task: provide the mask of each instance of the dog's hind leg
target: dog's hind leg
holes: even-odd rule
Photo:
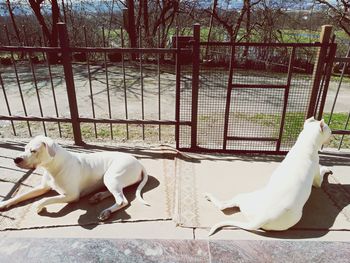
[[[115,200],[115,204],[110,207],[106,209],[101,212],[98,218],[100,221],[104,221],[108,219],[111,215],[113,213],[128,205],[129,203],[124,194],[122,190],[117,190],[111,189],[111,194],[114,196]]]
[[[207,200],[211,202],[217,207],[221,210],[224,210],[228,208],[239,206],[237,198],[237,196],[231,199],[224,201],[220,201],[215,197],[211,194],[209,193],[205,193],[205,197]]]

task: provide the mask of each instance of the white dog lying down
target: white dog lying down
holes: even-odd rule
[[[25,147],[25,151],[13,160],[19,168],[30,169],[34,169],[40,166],[44,168],[45,172],[42,178],[41,184],[28,192],[5,201],[0,202],[0,209],[7,208],[25,200],[39,196],[44,194],[52,189],[59,193],[59,196],[49,197],[39,202],[37,206],[37,212],[40,213],[47,205],[57,203],[68,203],[76,201],[82,196],[89,194],[101,188],[105,185],[109,191],[96,193],[89,200],[90,203],[96,203],[112,195],[115,197],[115,204],[101,212],[98,218],[103,221],[109,218],[112,213],[128,205],[128,201],[123,193],[123,188],[141,181],[136,191],[136,198],[145,205],[150,205],[141,198],[141,191],[148,179],[148,176],[145,169],[138,160],[129,154],[116,152],[100,152],[87,154],[77,153],[71,153],[62,148],[50,138],[42,136],[37,136],[28,143]]]
[[[244,216],[249,220],[247,222],[229,221],[222,222],[215,225],[211,228],[209,235],[211,235],[219,228],[226,226],[236,226],[248,230],[256,230],[260,228],[266,230],[274,230],[279,231],[288,229],[297,223],[301,218],[303,208],[310,195],[312,186],[320,187],[322,183],[324,175],[332,172],[326,167],[319,166],[319,159],[318,152],[321,146],[330,139],[331,131],[329,127],[323,121],[316,121],[313,117],[305,121],[303,130],[300,134],[295,144],[282,162],[273,173],[269,181],[265,187],[259,190],[249,193],[245,193],[239,194],[230,200],[221,202],[210,194],[206,194],[206,198],[221,210],[231,207],[239,207]]]

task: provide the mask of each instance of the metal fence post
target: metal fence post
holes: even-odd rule
[[[316,112],[315,105],[316,107],[317,94],[318,96],[322,75],[324,74],[327,51],[329,47],[328,45],[330,41],[332,35],[333,27],[330,25],[323,25],[321,29],[320,39],[320,43],[323,44],[320,48],[317,54],[316,64],[315,65],[313,73],[313,83],[310,101],[307,114],[307,118],[314,116]]]
[[[61,54],[61,61],[64,69],[64,73],[67,91],[69,105],[72,125],[74,140],[76,145],[83,145],[84,143],[82,140],[81,133],[77,103],[75,89],[71,59],[71,53],[70,49],[69,44],[68,34],[66,26],[64,23],[58,23],[58,26],[60,45],[62,51]]]
[[[193,45],[193,52],[192,75],[192,102],[191,123],[191,148],[194,149],[197,147],[197,128],[198,106],[198,100],[199,78],[200,56],[200,24],[196,23],[198,24],[194,24],[193,31],[193,36],[194,40]]]

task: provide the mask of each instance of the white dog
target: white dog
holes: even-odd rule
[[[236,226],[248,230],[255,230],[259,229],[280,231],[285,230],[293,226],[301,219],[303,208],[310,195],[312,186],[320,187],[322,183],[324,175],[332,172],[326,167],[319,166],[319,159],[318,152],[321,146],[330,139],[331,134],[331,130],[324,122],[324,120],[316,121],[313,117],[305,121],[303,130],[300,134],[296,142],[283,161],[274,172],[266,186],[259,190],[249,193],[244,193],[236,195],[233,199],[223,202],[221,202],[210,194],[206,194],[206,198],[221,210],[231,207],[239,207],[244,216],[249,220],[247,222],[229,221],[218,223],[211,228],[209,235],[213,234],[217,229],[226,226]]]
[[[25,200],[39,196],[44,194],[52,189],[59,193],[59,196],[49,197],[39,202],[37,206],[37,212],[40,213],[47,205],[57,203],[68,203],[76,201],[82,196],[89,194],[101,188],[105,185],[109,191],[96,193],[89,200],[90,203],[96,203],[106,198],[112,194],[115,199],[115,204],[101,212],[98,218],[102,221],[108,219],[112,213],[128,205],[128,201],[123,193],[123,188],[141,181],[136,191],[136,198],[145,205],[150,205],[141,198],[141,191],[148,179],[148,176],[145,169],[138,160],[129,154],[116,152],[102,152],[86,154],[78,153],[71,153],[62,148],[50,138],[42,136],[37,136],[26,145],[24,152],[14,159],[15,164],[20,168],[29,169],[35,169],[40,166],[44,168],[45,172],[42,178],[41,184],[28,192],[5,201],[0,202],[0,209],[7,208]]]

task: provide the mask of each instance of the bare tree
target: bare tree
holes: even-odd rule
[[[244,3],[240,11],[230,10],[226,10],[228,11],[222,10],[219,14],[218,8],[214,8],[211,10],[204,10],[208,13],[221,25],[224,27],[229,37],[230,41],[234,42],[236,41],[243,21],[245,16],[247,18],[246,22],[246,26],[250,27],[250,16],[251,8],[261,2],[261,0],[257,0],[253,2],[249,0],[244,0]],[[228,1],[227,5],[231,4]],[[250,36],[250,29],[248,31]],[[230,8],[225,8],[228,9]]]
[[[48,42],[50,47],[54,47],[58,46],[58,28],[57,24],[60,20],[60,13],[59,6],[57,0],[51,0],[51,26],[49,23],[45,18],[42,12],[42,5],[44,1],[45,0],[28,0],[28,1],[33,12],[38,22],[42,28],[44,36]],[[54,53],[49,53],[48,58],[50,63],[57,63],[58,61],[58,55]]]
[[[16,22],[15,17],[13,13],[13,9],[11,5],[10,0],[6,0],[6,4],[11,20],[12,26],[14,30],[16,38],[19,44],[21,42],[19,30]]]
[[[332,1],[320,0],[316,0],[317,2],[325,7],[326,7],[327,12],[328,16],[332,18],[337,24],[340,27],[350,36],[350,1],[348,0],[340,0]]]

